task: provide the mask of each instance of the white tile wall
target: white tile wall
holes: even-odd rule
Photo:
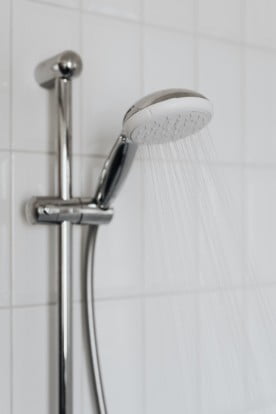
[[[137,161],[116,203],[114,222],[99,232],[96,256],[96,288],[99,337],[109,414],[125,413],[150,414],[168,412],[198,414],[271,414],[275,412],[275,253],[275,159],[275,88],[276,6],[272,0],[2,0],[0,6],[0,48],[2,59],[0,70],[0,342],[0,412],[4,414],[57,414],[56,257],[56,228],[28,225],[23,212],[25,201],[33,195],[55,194],[55,148],[53,95],[38,87],[34,79],[34,67],[43,59],[68,48],[81,53],[84,64],[83,76],[74,82],[74,195],[90,195],[95,187],[97,174],[120,129],[124,112],[143,94],[161,88],[173,87],[196,88],[214,102],[215,115],[210,130],[214,142],[216,163],[211,170],[204,164],[203,173],[205,184],[211,185],[209,207],[216,220],[220,235],[212,258],[202,234],[199,217],[198,193],[200,176],[192,177],[185,193],[189,200],[189,215],[183,217],[184,188],[190,166],[184,169],[182,187],[173,182],[168,190],[178,193],[173,212],[185,229],[185,242],[176,250],[176,241],[182,227],[167,226],[166,249],[162,240],[165,232],[153,202],[150,209],[145,196],[149,177],[142,162]],[[74,229],[74,413],[91,414],[81,315],[81,257],[84,238],[79,229]],[[159,191],[163,212],[172,217],[167,192]],[[213,176],[219,181],[218,188],[223,201],[221,210],[210,181]],[[221,266],[222,255],[226,256],[228,275]],[[165,175],[161,175],[160,190],[165,189]],[[238,237],[234,240],[230,238],[229,225]],[[209,222],[210,234],[215,240],[215,232]],[[253,289],[255,283],[264,288]]]
[[[242,159],[242,145],[243,141],[242,134],[242,96],[241,92],[242,82],[242,62],[241,55],[242,51],[241,46],[225,43],[220,40],[210,40],[200,36],[198,50],[198,59],[199,87],[200,91],[211,99],[214,105],[214,122],[210,125],[210,130],[214,140],[218,159],[225,162],[240,162]]]
[[[269,287],[256,290],[248,291],[246,295],[247,322],[246,329],[247,348],[249,351],[247,354],[247,375],[248,391],[247,398],[248,400],[247,405],[252,407],[256,406],[275,405],[275,394],[274,392],[276,380],[275,351],[275,340],[274,325],[276,308],[275,307],[275,287]]]
[[[140,27],[137,23],[124,22],[111,18],[84,14],[82,29],[82,50],[84,65],[84,69],[82,77],[82,153],[106,154],[110,148],[121,129],[123,115],[141,94],[141,44]]]
[[[33,196],[55,195],[54,186],[54,160],[52,156],[46,154],[28,153],[15,153],[13,156],[13,207],[12,211],[13,219],[13,227],[12,231],[13,243],[13,250],[12,254],[13,266],[13,302],[15,305],[38,304],[56,301],[57,287],[56,273],[57,263],[55,252],[56,247],[55,240],[57,236],[57,230],[55,227],[41,226],[30,226],[26,219],[25,212],[25,202]]]
[[[195,21],[195,3],[191,0],[171,0],[170,2],[166,1],[161,2],[157,0],[144,0],[144,19],[146,23],[170,27],[171,28],[181,30],[193,30]]]
[[[0,297],[0,306],[6,306],[10,304],[10,277],[11,279],[10,270],[10,221],[11,217],[10,210],[10,199],[11,193],[10,189],[11,185],[10,178],[10,156],[8,152],[0,152],[0,208],[1,212],[0,227]]]
[[[276,145],[274,137],[276,132],[275,123],[275,116],[276,112],[274,106],[276,87],[276,83],[274,75],[276,66],[276,57],[274,53],[248,48],[246,52],[246,83],[245,96],[246,102],[245,125],[246,154],[248,162],[271,163],[276,163]]]
[[[145,389],[146,396],[145,401],[145,414],[156,413],[164,414],[171,411],[176,412],[180,410],[184,412],[197,412],[198,380],[198,370],[197,349],[195,345],[198,339],[197,334],[197,313],[196,300],[193,295],[185,295],[177,297],[173,296],[168,298],[164,297],[146,299],[145,304]]]
[[[235,40],[242,40],[242,16],[243,2],[239,0],[199,0],[198,5],[198,28],[200,32],[208,34]]]
[[[159,89],[178,87],[188,88],[192,89],[194,85],[194,36],[188,35],[178,32],[168,31],[163,29],[147,27],[144,30],[143,44],[144,54],[144,85],[145,93],[149,93]]]
[[[0,374],[0,411],[6,414],[11,414],[11,397],[10,399],[11,391],[11,335],[10,333],[11,329],[10,310],[0,310],[0,327],[1,331],[0,352],[0,363],[1,367]]]
[[[57,413],[57,349],[57,344],[55,332],[57,328],[57,310],[55,306],[43,307],[23,308],[14,310],[13,317],[13,412],[17,414],[24,412],[32,414],[39,412],[43,414],[50,413]]]
[[[0,34],[1,40],[0,47],[1,55],[3,56],[2,63],[0,69],[0,137],[0,149],[8,149],[10,145],[10,137],[9,133],[10,129],[10,69],[9,71],[10,63],[10,4],[9,0],[2,0],[0,7]]]
[[[274,185],[276,175],[276,171],[272,169],[265,170],[257,168],[248,169],[247,176],[247,185],[248,189],[247,208],[248,244],[249,256],[251,260],[248,276],[248,283],[254,283],[275,282],[276,263],[274,250],[276,223],[274,212],[276,200],[276,195]]]
[[[224,411],[226,406],[229,412],[238,412],[245,413],[245,408],[244,355],[243,318],[242,305],[243,307],[242,294],[239,292],[221,292],[201,295],[200,304],[200,357],[201,379],[200,385],[201,389],[201,412],[204,414],[214,413],[218,414]]]
[[[267,47],[276,47],[276,31],[274,22],[276,14],[276,3],[272,0],[245,0],[246,10],[245,31],[246,41],[249,43]]]

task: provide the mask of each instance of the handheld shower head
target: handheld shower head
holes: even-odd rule
[[[194,134],[206,126],[212,118],[213,110],[212,105],[208,99],[202,95],[193,91],[182,89],[169,89],[156,92],[145,97],[136,102],[126,113],[123,120],[122,131],[105,163],[101,173],[100,178],[95,197],[95,201],[101,208],[105,208],[109,207],[112,200],[116,195],[129,170],[139,145],[148,144],[160,144],[178,140]]]
[[[193,91],[182,89],[171,89],[155,92],[143,98],[133,105],[127,112],[123,120],[123,127],[122,134],[129,138],[131,142],[138,144],[160,144],[185,138],[187,136],[192,135],[208,124],[212,116],[213,109],[209,100],[202,95]]]

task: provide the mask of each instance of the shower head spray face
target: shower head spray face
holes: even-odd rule
[[[145,97],[140,100],[128,110],[124,117],[122,131],[103,167],[95,197],[96,203],[103,208],[109,207],[113,199],[117,193],[129,171],[137,149],[139,144],[162,144],[182,139],[199,131],[208,124],[211,119],[213,111],[211,102],[202,95],[189,90],[179,89],[170,89],[154,93]]]
[[[136,144],[161,144],[166,142],[170,142],[182,139],[199,131],[207,125],[211,119],[213,111],[212,105],[208,99],[202,95],[192,91],[183,89],[170,89],[157,92],[147,96],[141,99],[128,110],[124,118],[122,134],[129,138],[130,141]]]

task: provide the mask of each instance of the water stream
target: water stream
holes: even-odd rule
[[[166,329],[175,329],[178,351],[172,356],[170,347],[164,353],[173,366],[179,362],[182,371],[183,387],[174,384],[173,372],[167,372],[171,379],[167,389],[157,397],[164,402],[158,405],[160,413],[165,412],[170,398],[178,402],[174,412],[185,413],[189,407],[189,414],[242,413],[268,414],[276,411],[276,291],[274,286],[266,286],[260,283],[255,271],[254,258],[249,257],[246,236],[247,232],[245,176],[245,166],[219,163],[211,135],[206,130],[196,135],[175,143],[140,147],[139,156],[142,167],[144,194],[144,256],[145,266],[144,289],[146,298],[162,298],[170,303],[171,315],[166,320],[170,327],[164,325],[164,336]],[[183,307],[175,305],[176,301],[184,304],[192,296],[196,309],[190,319],[194,321],[196,334],[190,339],[178,330],[186,327],[176,322],[182,319]],[[185,398],[181,399],[179,393],[187,394],[187,384],[194,384],[196,404],[186,406]],[[193,368],[185,367],[190,350],[184,339],[197,351]],[[159,381],[150,370],[147,370],[149,388]],[[147,405],[155,408],[154,395],[149,389]],[[154,332],[147,332],[146,349],[154,337]]]

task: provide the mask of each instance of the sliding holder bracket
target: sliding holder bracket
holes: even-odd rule
[[[98,207],[95,203],[91,202],[91,199],[73,198],[69,200],[64,200],[54,197],[34,197],[26,204],[26,214],[28,222],[32,224],[59,224],[65,221],[72,223],[70,224],[89,225],[95,225],[108,224],[111,220],[113,216],[113,209],[103,209]]]

